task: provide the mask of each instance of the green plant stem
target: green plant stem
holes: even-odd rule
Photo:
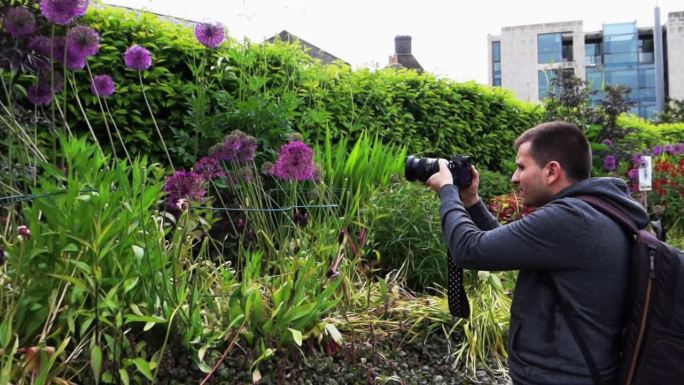
[[[82,113],[86,123],[93,138],[94,142],[97,146],[102,154],[104,154],[103,150],[90,123],[86,113],[81,103],[75,83],[76,83],[75,77],[73,77],[71,82],[69,82],[74,90],[75,98],[80,109]],[[64,81],[67,82],[67,79]]]
[[[96,98],[101,111],[103,120],[107,133],[110,143],[114,157],[114,158],[118,160],[118,156],[116,150],[114,141],[111,132],[105,112],[100,95],[95,93]],[[94,84],[94,78],[91,71],[90,67],[86,59],[86,67],[90,78],[91,84]],[[87,116],[85,118],[88,123]],[[130,163],[130,156],[129,161]]]
[[[142,77],[142,72],[138,70],[139,79],[144,100],[152,119],[153,123],[158,134],[163,148],[167,157],[169,161],[169,164],[175,174],[175,170],[176,172],[173,162],[169,153],[162,134],[158,126],[152,110],[145,92],[145,86]]]

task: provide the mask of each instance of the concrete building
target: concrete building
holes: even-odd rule
[[[625,85],[633,89],[628,98],[635,103],[632,112],[643,117],[651,117],[661,109],[665,99],[684,99],[684,12],[669,13],[666,23],[661,28],[659,11],[656,7],[654,27],[638,28],[635,22],[604,24],[602,31],[584,32],[582,21],[573,21],[506,27],[502,28],[499,36],[488,35],[489,58],[488,63],[490,85],[503,87],[514,91],[518,98],[532,102],[542,101],[548,91],[549,83],[559,71],[571,71],[580,78],[586,80],[588,86],[597,91],[595,101],[601,99],[604,85]]]

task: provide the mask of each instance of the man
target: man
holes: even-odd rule
[[[478,197],[479,173],[473,168],[473,185],[459,191],[444,160],[440,160],[440,171],[429,178],[426,184],[440,194],[443,231],[451,256],[456,264],[464,268],[482,270],[520,270],[513,298],[508,346],[510,371],[514,384],[564,385],[592,384],[592,378],[586,362],[564,319],[546,277],[552,275],[563,298],[576,312],[572,314],[580,328],[579,333],[591,351],[592,357],[605,383],[611,383],[617,374],[619,355],[619,340],[626,308],[631,242],[629,235],[620,225],[585,202],[573,197],[579,195],[592,195],[612,202],[633,218],[641,228],[648,224],[648,216],[643,207],[630,197],[625,182],[615,178],[591,178],[591,150],[585,135],[577,126],[564,122],[549,122],[527,130],[515,142],[517,168],[511,181],[519,187],[524,205],[538,208],[535,212],[515,222],[500,226]]]

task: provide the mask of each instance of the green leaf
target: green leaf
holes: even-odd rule
[[[144,250],[143,248],[136,245],[133,245],[132,247],[134,254],[137,258],[142,258],[144,255]]]
[[[143,374],[148,380],[152,381],[155,379],[154,378],[151,371],[149,362],[142,358],[137,358],[132,360],[139,372]]]
[[[295,329],[289,328],[288,328],[291,333],[295,343],[299,346],[301,347],[302,345],[302,335],[301,331]]]
[[[96,382],[99,382],[101,372],[102,364],[102,351],[99,345],[93,345],[91,349],[90,356],[90,365],[93,371],[95,378]]]
[[[129,380],[129,376],[127,370],[123,368],[121,368],[120,370],[119,368],[119,373],[121,380],[121,382],[125,385],[129,385],[130,381]]]

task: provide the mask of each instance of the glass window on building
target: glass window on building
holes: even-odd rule
[[[647,68],[645,69],[639,69],[639,88],[655,88],[655,68]]]
[[[561,62],[563,57],[562,40],[562,33],[551,33],[549,34],[540,34],[537,36],[538,40],[538,63],[542,64],[549,63]]]
[[[652,36],[639,36],[639,42],[638,46],[639,62],[641,64],[650,64],[654,63],[654,42]]]
[[[638,71],[629,69],[622,69],[616,70],[607,68],[605,71],[605,83],[612,86],[623,85],[629,87],[632,91],[628,97],[633,100],[635,92],[639,87]]]
[[[608,65],[615,65],[636,64],[638,61],[638,47],[639,41],[638,36],[638,32],[635,21],[632,23],[608,24],[604,26],[603,47],[604,59],[604,63]]]
[[[601,42],[585,42],[585,65],[598,65],[602,64],[601,55]]]
[[[500,41],[493,41],[492,44],[492,86],[502,86],[501,65],[501,58]]]
[[[604,86],[603,71],[596,69],[587,69],[586,74],[586,83],[590,90],[595,91],[602,91]]]

